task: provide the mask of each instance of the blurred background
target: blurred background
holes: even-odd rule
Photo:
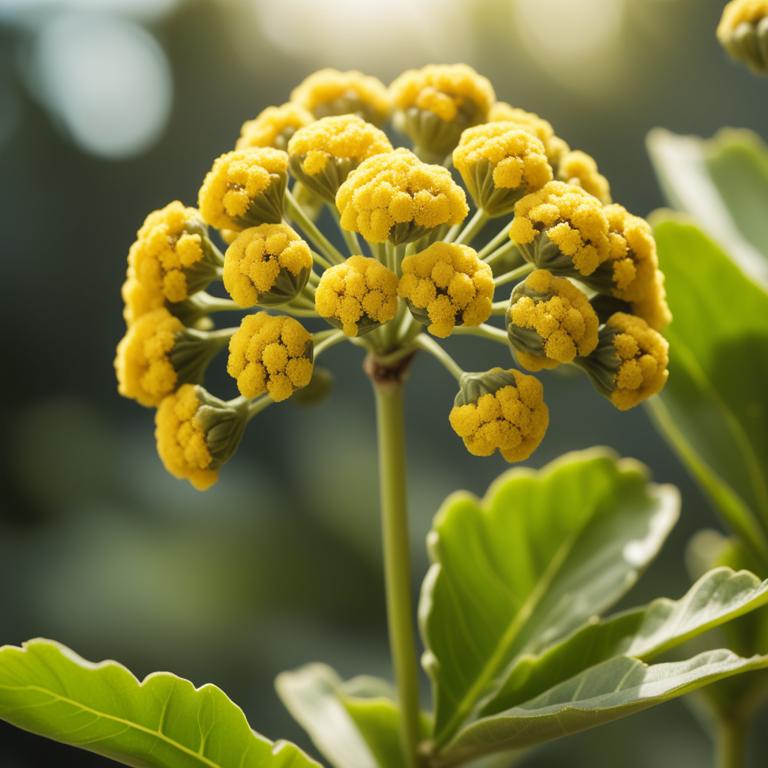
[[[765,84],[725,58],[714,38],[721,0],[366,0],[0,0],[0,156],[3,299],[0,304],[3,349],[0,408],[3,460],[0,470],[0,643],[17,643],[34,636],[56,637],[89,659],[118,658],[139,675],[167,668],[198,683],[215,682],[243,706],[253,726],[269,736],[309,744],[278,702],[272,683],[276,673],[316,659],[331,663],[344,677],[366,672],[389,676],[377,513],[373,408],[358,349],[344,345],[327,354],[336,382],[331,398],[312,410],[289,404],[269,409],[254,422],[218,486],[203,495],[166,475],[154,453],[152,414],[117,396],[111,360],[123,329],[120,294],[128,246],[147,212],[177,198],[194,205],[199,184],[215,155],[232,148],[242,122],[270,104],[283,103],[294,85],[318,67],[359,68],[388,82],[405,67],[465,61],[493,80],[499,98],[548,118],[568,142],[593,154],[611,181],[615,198],[643,216],[663,203],[644,149],[645,134],[654,126],[709,135],[725,124],[765,130],[768,108]],[[532,462],[536,467],[569,450],[604,444],[649,464],[657,480],[679,484],[685,498],[682,519],[658,562],[630,595],[629,604],[660,594],[678,597],[688,584],[683,562],[685,544],[695,530],[716,523],[712,511],[642,411],[621,415],[594,394],[585,378],[550,376],[544,381],[552,416],[550,432]],[[505,467],[502,460],[469,457],[447,423],[455,385],[431,360],[417,360],[411,380],[409,408],[413,559],[419,580],[427,567],[423,539],[441,499],[460,486],[480,494]],[[595,766],[621,748],[623,767],[708,765],[709,738],[684,704],[677,703],[553,745],[530,756],[529,766]],[[0,726],[0,764],[5,768],[109,765],[107,761]],[[453,346],[465,369],[483,369],[499,363],[496,346],[463,340]],[[768,762],[768,738],[757,728],[753,767]],[[232,388],[219,369],[209,384],[215,393],[229,398]]]

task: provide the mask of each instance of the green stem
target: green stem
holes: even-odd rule
[[[458,244],[465,244],[469,245],[485,224],[489,218],[488,214],[482,209],[478,209],[461,232],[456,238],[454,242]]]
[[[344,257],[326,237],[304,211],[290,190],[286,190],[286,197],[287,207],[289,214],[304,231],[307,236],[311,238],[317,247],[329,261],[339,264],[344,262]]]
[[[480,326],[456,326],[453,331],[455,334],[476,336],[500,343],[506,346],[510,345],[507,333],[503,330],[488,324],[484,324]]]
[[[314,358],[316,359],[326,350],[345,340],[346,337],[341,330],[332,330],[329,332],[322,332],[315,334]]]
[[[345,229],[341,224],[338,210],[334,204],[329,203],[327,204],[332,216],[336,223],[339,231],[342,235],[350,255],[365,255],[356,233]]]
[[[716,762],[716,768],[743,768],[746,764],[746,747],[748,729],[741,720],[721,720],[718,724],[718,728],[716,736],[717,755]]]
[[[494,279],[494,285],[497,287],[513,282],[515,282],[526,276],[535,269],[535,265],[528,263],[526,263],[521,266],[499,276]]]
[[[519,253],[518,246],[516,243],[510,240],[488,254],[484,258],[484,260],[487,264],[492,265],[498,260],[505,257],[510,254],[515,253],[517,257],[515,260],[521,263],[523,260]]]
[[[480,258],[484,259],[498,248],[506,243],[509,239],[509,231],[510,225],[508,221],[504,226],[478,253]]]
[[[451,373],[457,381],[460,381],[464,371],[448,353],[436,342],[432,338],[425,335],[420,335],[414,342],[415,346],[429,353]]]
[[[400,710],[400,733],[406,768],[414,768],[418,765],[417,750],[419,735],[419,688],[411,589],[412,585],[407,511],[404,400],[403,383],[397,376],[393,379],[377,379],[374,373],[372,377],[376,401],[379,455],[380,492],[382,523],[387,612],[391,653],[397,686]]]

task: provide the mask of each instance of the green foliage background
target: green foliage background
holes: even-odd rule
[[[280,50],[255,26],[247,64],[232,39],[232,20],[215,1],[190,0],[152,29],[171,61],[175,87],[172,121],[157,143],[135,159],[111,162],[85,154],[70,143],[23,85],[22,75],[30,28],[9,14],[0,17],[0,99],[13,97],[19,120],[0,142],[4,296],[0,306],[3,347],[0,410],[4,460],[0,467],[0,643],[17,643],[36,634],[55,637],[90,658],[118,658],[139,674],[168,667],[198,683],[212,681],[228,691],[262,732],[308,744],[273,694],[274,675],[313,660],[327,661],[346,678],[365,672],[389,677],[376,508],[372,399],[355,350],[334,350],[328,357],[337,379],[333,395],[320,409],[304,410],[287,404],[260,417],[217,488],[202,496],[166,476],[155,457],[150,414],[117,397],[111,366],[114,344],[122,332],[119,292],[127,246],[146,212],[177,197],[191,202],[212,157],[230,147],[242,121],[267,105],[285,100],[291,87],[315,67],[347,65],[347,61]],[[526,54],[512,26],[498,23],[506,2],[470,1],[471,64],[494,81],[499,97],[549,118],[567,141],[596,155],[619,200],[641,215],[663,203],[644,150],[645,133],[655,125],[709,136],[725,124],[763,128],[768,122],[767,85],[726,60],[714,39],[719,0],[659,0],[628,4],[621,31],[622,86],[583,92],[564,85]],[[595,395],[584,378],[549,376],[544,381],[553,425],[533,464],[539,466],[565,451],[604,443],[651,466],[656,480],[680,485],[684,501],[682,518],[657,564],[632,593],[632,605],[657,594],[681,595],[689,585],[680,554],[693,531],[716,523],[711,508],[642,412],[620,415]],[[454,384],[431,362],[423,359],[414,367],[409,406],[414,556],[419,577],[427,568],[423,538],[442,499],[459,486],[480,494],[504,467],[503,461],[470,458],[447,425]],[[530,765],[586,767],[630,742],[623,765],[705,765],[709,747],[689,712],[678,703],[554,745],[531,758]],[[43,765],[104,765],[104,761],[1,727],[0,757],[9,768]],[[461,339],[454,346],[468,369],[503,363],[495,347]],[[386,80],[402,69],[426,63],[422,50],[392,50],[373,73]],[[768,756],[764,727],[755,729],[755,766]],[[231,385],[220,375],[213,391],[228,392]],[[446,44],[439,53],[448,62],[456,56]]]

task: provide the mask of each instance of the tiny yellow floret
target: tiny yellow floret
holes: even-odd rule
[[[314,118],[310,112],[300,105],[292,102],[288,102],[279,106],[270,106],[265,109],[254,119],[246,121],[242,126],[240,135],[235,146],[236,150],[257,147],[270,147],[285,150],[290,139],[296,131],[313,122]]]
[[[291,92],[291,101],[302,106],[318,118],[335,115],[356,114],[377,125],[383,124],[388,118],[391,108],[391,100],[388,90],[380,80],[357,71],[342,72],[334,69],[323,69],[312,74]]]
[[[588,356],[598,344],[598,318],[586,295],[568,279],[555,277],[546,270],[535,270],[513,292],[507,316],[507,331],[519,362],[531,371],[553,368],[561,364],[571,363],[578,356]]]
[[[237,382],[238,389],[244,397],[251,398],[267,393],[276,403],[289,398],[295,391],[308,385],[312,377],[313,365],[312,351],[313,343],[311,334],[294,318],[282,316],[271,316],[263,311],[245,317],[230,341],[227,371]]]
[[[287,179],[288,155],[283,151],[268,147],[259,147],[228,152],[218,157],[205,179],[199,193],[199,210],[206,222],[215,227],[236,230],[265,223],[278,223],[282,220],[283,200]]]
[[[427,330],[434,335],[443,338],[449,336],[456,325],[479,326],[491,315],[494,289],[493,275],[490,266],[481,260],[471,247],[454,243],[436,242],[421,252],[406,256],[402,263],[402,275],[399,285],[399,295],[406,300],[413,315],[421,321],[427,323]]]
[[[160,308],[143,315],[130,326],[126,334],[118,345],[114,364],[118,382],[118,391],[124,397],[132,399],[145,406],[155,406],[176,388],[177,373],[170,359],[177,335],[185,329],[180,320],[172,315],[165,308]]]
[[[350,172],[364,160],[374,155],[392,151],[392,145],[384,132],[355,115],[343,115],[323,118],[296,132],[288,144],[291,168],[294,176],[299,179],[308,187],[328,200],[333,201],[339,186],[344,182]]]
[[[567,153],[559,164],[557,176],[559,180],[579,186],[605,204],[611,203],[610,183],[599,171],[596,161],[588,154],[580,150],[575,150]]]
[[[540,190],[528,195],[517,202],[514,209],[515,217],[510,227],[509,236],[520,248],[526,259],[537,266],[561,275],[580,277],[591,275],[609,255],[609,226],[607,217],[599,200],[578,186],[554,180]]]
[[[128,282],[123,292],[126,303],[134,303],[135,309],[129,313],[134,316],[141,314],[141,307],[158,308],[165,301],[173,303],[185,300],[192,293],[210,283],[216,274],[213,247],[208,239],[206,227],[195,209],[185,207],[180,201],[174,201],[162,209],[154,211],[147,216],[128,254]]]
[[[508,122],[523,130],[525,130],[540,140],[545,148],[548,159],[553,168],[557,168],[561,160],[570,149],[565,141],[555,135],[554,129],[550,123],[536,114],[512,106],[505,102],[496,102],[491,108],[488,115],[488,122]]]
[[[271,305],[289,302],[299,294],[306,284],[313,262],[312,254],[308,245],[289,225],[282,224],[265,224],[243,230],[228,248],[225,255],[223,277],[224,287],[238,305],[245,308],[260,304]]]
[[[463,441],[468,451],[475,456],[491,456],[497,449],[505,459],[511,462],[525,460],[536,450],[545,434],[549,423],[548,409],[543,399],[543,387],[536,378],[513,369],[505,371],[497,368],[482,375],[485,379],[474,386],[463,386],[449,417],[452,428]]]
[[[468,213],[465,192],[454,181],[446,168],[424,163],[408,150],[401,148],[394,151],[372,156],[351,172],[336,194],[336,204],[341,215],[341,225],[347,230],[358,232],[371,242],[380,243],[388,239],[395,244],[409,242],[421,237],[437,227],[461,223]]]
[[[197,386],[186,384],[175,393],[167,397],[161,402],[156,415],[156,437],[158,453],[167,471],[175,477],[188,480],[197,490],[206,490],[218,481],[218,470],[213,468],[213,458],[206,440],[205,431],[197,415],[202,406]]]
[[[376,259],[354,254],[342,264],[334,266],[323,273],[315,295],[315,308],[319,315],[338,327],[348,336],[361,335],[393,319],[397,310],[398,277],[393,272]]]
[[[492,216],[498,216],[512,211],[516,201],[526,194],[536,191],[552,180],[553,175],[543,143],[530,133],[509,122],[493,122],[465,129],[453,154],[453,164],[460,173],[469,192],[476,205]]]

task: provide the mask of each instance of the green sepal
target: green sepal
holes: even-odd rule
[[[486,394],[494,394],[499,390],[507,386],[517,387],[517,382],[512,372],[499,368],[494,368],[484,372],[465,372],[461,377],[459,384],[459,390],[454,401],[454,408],[477,402],[480,397]]]
[[[246,212],[235,219],[239,225],[245,228],[256,226],[267,223],[272,224],[279,224],[283,219],[284,202],[287,183],[287,173],[270,173],[271,182],[262,193],[252,199]]]
[[[441,163],[456,147],[463,131],[467,128],[480,122],[482,117],[476,105],[468,98],[459,108],[455,119],[451,121],[444,120],[431,111],[413,107],[396,112],[393,121],[397,130],[411,138],[417,155],[426,162]]]
[[[483,210],[490,218],[495,218],[512,213],[516,202],[531,191],[524,183],[515,189],[507,189],[496,187],[493,177],[494,167],[486,158],[474,163],[470,174],[462,175],[470,195],[478,208]]]
[[[301,182],[304,186],[329,203],[334,204],[336,193],[351,171],[359,165],[358,161],[348,158],[329,157],[324,168],[319,174],[312,175],[303,171],[303,163],[306,155],[290,156],[290,170],[295,179]]]
[[[175,335],[173,348],[169,354],[170,361],[177,375],[177,386],[187,383],[198,384],[202,382],[206,371],[210,363],[215,356],[229,341],[229,334],[213,334],[190,328],[186,328]]]
[[[219,468],[233,456],[240,444],[248,422],[247,400],[243,399],[227,402],[213,396],[202,387],[197,385],[196,390],[200,405],[195,417],[196,421],[203,431],[206,443],[212,459],[209,469],[215,470]]]

